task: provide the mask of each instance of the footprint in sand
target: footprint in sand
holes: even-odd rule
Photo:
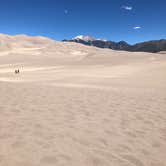
[[[40,162],[44,164],[45,165],[53,165],[54,166],[58,164],[66,164],[70,162],[71,160],[72,159],[68,156],[64,154],[59,154],[61,155],[53,156],[45,156],[42,158],[41,158]]]
[[[25,146],[27,144],[23,141],[16,141],[11,144],[11,145],[13,149],[21,148]]]
[[[128,154],[124,154],[126,155],[121,155],[122,158],[128,161],[134,165],[135,166],[144,166],[144,165],[140,160],[133,156]]]
[[[0,155],[0,164],[4,158],[4,156],[2,155]]]
[[[58,161],[56,156],[43,156],[45,157],[41,158],[40,162],[44,164],[45,165],[55,165]]]

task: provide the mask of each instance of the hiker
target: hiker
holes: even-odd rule
[[[15,74],[19,74],[20,73],[19,69],[17,70],[15,70]]]

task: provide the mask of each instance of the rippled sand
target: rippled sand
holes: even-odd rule
[[[110,50],[83,46],[78,44],[66,43],[57,43],[55,51],[53,45],[48,52],[45,48],[39,49],[23,50],[17,49],[0,56],[0,166],[165,166],[166,162],[166,56],[157,54],[118,52]],[[21,73],[17,75],[14,74],[14,69],[20,68]]]

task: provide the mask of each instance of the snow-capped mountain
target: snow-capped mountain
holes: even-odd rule
[[[130,51],[153,52],[151,53],[156,52],[165,51],[166,49],[166,39],[156,40],[148,41],[139,43],[132,45],[131,45],[124,41],[117,42],[105,40],[100,39],[96,39],[92,37],[88,36],[80,35],[70,40],[62,40],[65,42],[74,42],[83,44],[91,46],[93,46],[101,48],[109,48],[115,50],[123,50]]]
[[[79,35],[75,37],[74,36],[73,40],[79,40],[88,41],[92,41],[96,40],[96,39],[90,36],[86,35],[85,36],[83,35]]]
[[[116,50],[123,50],[129,46],[129,44],[123,41],[117,42],[110,41],[103,39],[97,39],[93,37],[85,35],[81,35],[77,36],[70,40],[64,40],[62,41],[73,42],[80,43],[91,46],[95,46],[101,48],[108,48]]]

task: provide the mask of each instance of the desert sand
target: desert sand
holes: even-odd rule
[[[24,35],[10,36],[0,34],[0,40],[1,44],[0,49],[0,166],[166,166],[166,54],[135,53],[90,47],[74,43],[70,43],[56,42],[43,37],[29,37]],[[20,69],[20,74],[14,74],[14,69]]]

